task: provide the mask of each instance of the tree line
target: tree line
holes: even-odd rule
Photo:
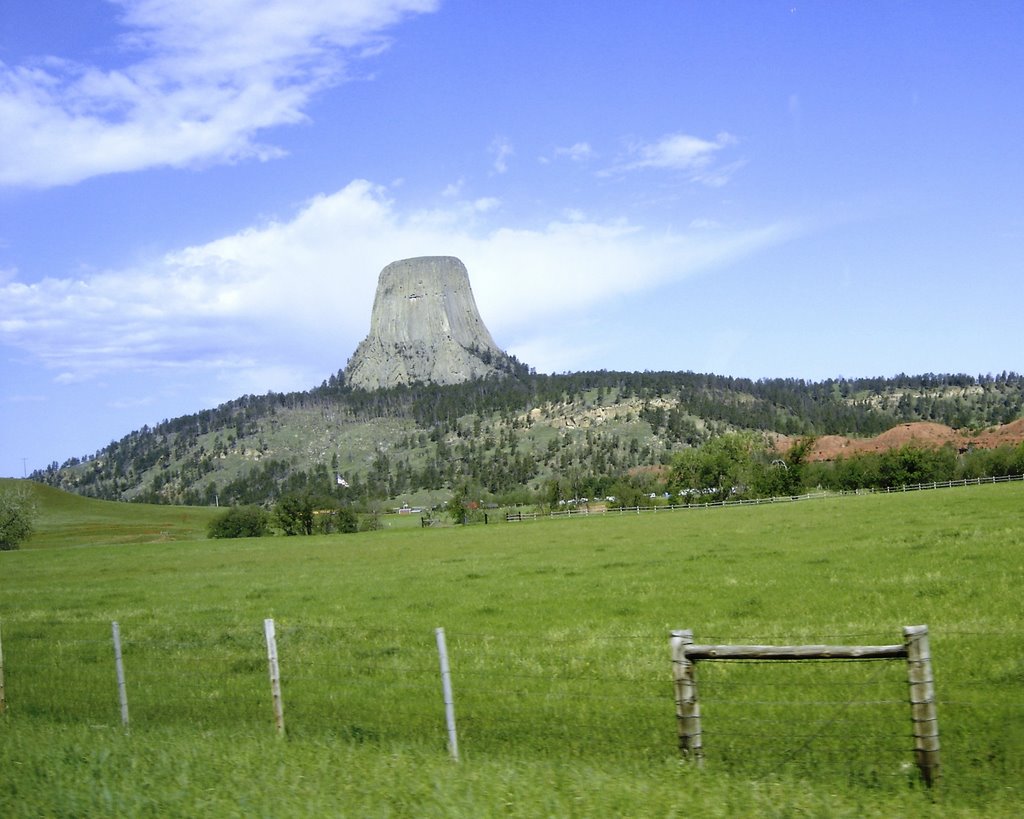
[[[693,458],[695,450],[715,451],[715,439],[743,430],[806,437],[827,434],[875,435],[905,421],[930,420],[956,427],[979,428],[1016,419],[1024,408],[1024,377],[1010,371],[995,375],[925,375],[809,382],[799,379],[747,379],[688,372],[590,372],[542,375],[512,360],[509,374],[453,385],[415,384],[370,392],[350,387],[340,371],[310,391],[244,396],[218,407],[138,429],[96,453],[33,472],[32,479],[94,497],[167,503],[273,506],[288,493],[308,491],[368,508],[375,502],[422,490],[452,491],[466,485],[491,497],[510,498],[540,495],[556,499],[643,493],[659,489],[642,470],[667,468],[676,457]],[[287,430],[300,409],[350,425],[389,419],[402,420],[412,431],[382,443],[367,463],[345,470],[346,487],[339,487],[337,454],[330,458],[274,456],[264,439],[273,431]],[[601,407],[623,414],[632,425],[629,432],[596,429],[560,430],[527,438],[528,426],[553,423],[531,411],[554,407]],[[874,474],[860,463],[842,469],[860,469],[868,481]],[[823,472],[820,481],[841,479]]]
[[[912,443],[883,452],[858,453],[826,462],[809,462],[807,458],[814,441],[813,437],[802,438],[781,455],[762,437],[752,433],[731,433],[712,440],[702,447],[675,455],[665,481],[666,490],[677,497],[701,502],[788,496],[817,490],[850,491],[861,489],[883,489],[976,478],[1024,475],[1024,444],[960,453],[951,445],[934,448]]]

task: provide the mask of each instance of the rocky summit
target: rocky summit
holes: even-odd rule
[[[412,258],[393,262],[381,270],[375,297],[369,334],[358,346],[345,369],[346,382],[352,386],[370,390],[420,382],[452,384],[509,371],[511,367],[510,359],[495,343],[480,316],[472,293],[467,268],[458,258],[441,256]]]

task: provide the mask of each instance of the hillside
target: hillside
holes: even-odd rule
[[[828,461],[863,453],[879,453],[909,445],[935,448],[950,446],[961,452],[977,449],[992,449],[1003,446],[1014,447],[1024,443],[1024,417],[1008,424],[998,425],[979,430],[957,430],[940,423],[920,421],[900,424],[876,436],[858,439],[840,435],[826,435],[815,438],[806,460],[813,462]],[[778,436],[778,446],[782,450],[796,441],[791,436]]]
[[[207,526],[215,510],[204,508],[189,508],[119,503],[83,497],[38,483],[0,479],[0,488],[6,485],[29,485],[38,514],[32,537],[25,543],[25,548],[76,547],[98,544],[134,544],[192,540],[205,537]]]
[[[809,435],[817,438],[811,461],[831,458],[867,447],[883,448],[911,438],[923,444],[953,441],[958,448],[989,447],[1012,442],[1024,407],[1024,377],[1011,372],[996,376],[934,375],[810,382],[794,379],[753,380],[687,372],[535,374],[519,368],[514,375],[446,386],[420,384],[372,391],[351,388],[341,372],[311,391],[242,397],[216,408],[142,428],[92,454],[35,472],[33,479],[83,495],[109,499],[202,505],[269,502],[288,490],[316,486],[343,501],[367,505],[402,500],[420,504],[441,501],[462,484],[510,501],[540,491],[548,480],[567,481],[575,494],[605,495],[608,485],[643,468],[668,464],[674,454],[729,431],[754,430],[792,441]],[[939,425],[946,431],[939,436],[925,434]]]

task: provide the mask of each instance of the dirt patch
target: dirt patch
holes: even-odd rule
[[[990,428],[971,437],[971,441],[977,448],[993,448],[1006,445],[1015,446],[1024,441],[1024,417],[1008,424]]]
[[[929,422],[918,422],[901,424],[873,438],[859,439],[835,435],[825,435],[816,439],[808,456],[808,461],[829,461],[859,453],[880,453],[912,444],[920,447],[935,448],[951,445],[962,451],[977,448],[987,449],[1003,446],[1015,446],[1024,442],[1024,417],[1006,425],[991,427],[980,432],[957,430],[941,424]],[[776,445],[780,452],[787,449],[798,439],[779,435]]]

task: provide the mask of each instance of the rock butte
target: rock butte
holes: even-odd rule
[[[358,346],[345,369],[346,382],[353,386],[370,390],[420,382],[454,384],[511,370],[510,358],[496,345],[480,316],[471,290],[468,271],[458,258],[440,256],[413,258],[392,262],[381,271],[374,301],[369,334]]]

